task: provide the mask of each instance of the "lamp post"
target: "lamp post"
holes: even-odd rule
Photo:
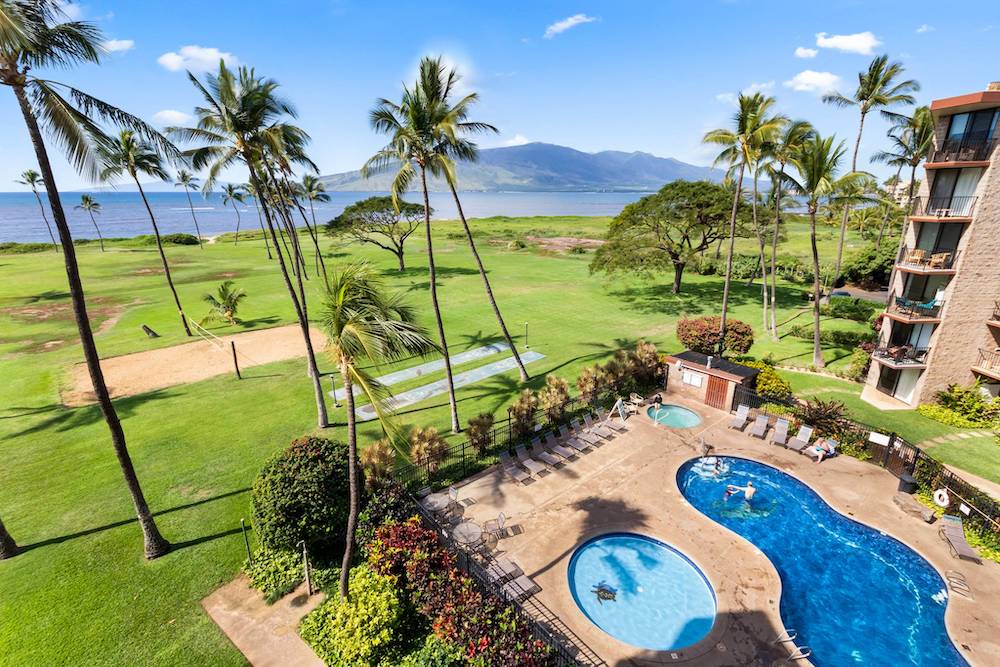
[[[530,346],[528,342],[528,323],[526,320],[524,323],[525,335],[524,333],[525,341],[525,349],[530,349]]]
[[[341,407],[337,393],[336,380],[336,374],[331,374],[331,382],[333,391],[333,395],[336,409]]]

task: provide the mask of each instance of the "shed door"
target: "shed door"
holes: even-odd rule
[[[724,379],[714,376],[709,377],[705,400],[706,404],[716,409],[727,410],[726,401],[728,385],[728,381]]]

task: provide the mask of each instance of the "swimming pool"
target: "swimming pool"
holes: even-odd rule
[[[723,465],[719,476],[709,474],[701,460],[688,461],[678,472],[678,482],[684,496],[699,511],[751,541],[772,561],[782,580],[781,617],[786,628],[798,630],[797,644],[812,648],[811,661],[818,666],[855,664],[928,665],[968,665],[951,641],[943,624],[948,592],[942,579],[926,561],[903,543],[836,512],[805,484],[772,467],[742,458],[719,457]],[[743,486],[751,479],[758,490],[749,507],[740,495],[723,500],[726,484]]]
[[[666,544],[646,536],[628,533],[609,533],[589,540],[577,549],[570,562],[568,572],[570,590],[576,603],[589,620],[613,637],[631,645],[652,650],[672,650],[692,645],[707,636],[712,627],[716,613],[716,601],[714,591],[703,573],[680,552]]]
[[[682,406],[673,404],[663,404],[659,406],[654,405],[647,408],[647,415],[655,422],[675,428],[690,428],[698,425],[702,422],[700,416],[695,412]]]

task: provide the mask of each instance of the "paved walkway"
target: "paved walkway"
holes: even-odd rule
[[[307,597],[304,583],[292,593],[270,606],[266,605],[260,592],[250,587],[243,575],[218,589],[202,601],[202,605],[208,614],[246,658],[248,662],[256,667],[323,667],[323,663],[300,637],[298,633],[298,624],[302,618],[320,604],[323,598],[322,593]]]

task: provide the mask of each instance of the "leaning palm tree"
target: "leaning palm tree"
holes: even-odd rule
[[[203,240],[200,231],[190,192],[199,188],[198,183],[199,179],[185,169],[179,169],[176,175],[175,187],[183,187],[189,204],[189,208],[195,226],[199,247],[203,250]]]
[[[246,195],[254,200],[254,204],[265,245],[268,260],[273,260],[268,239],[267,231],[265,230],[263,220],[261,213],[261,209],[258,195],[252,184],[248,183],[244,183],[238,187],[247,194]]]
[[[133,503],[144,540],[145,557],[153,559],[170,551],[170,544],[159,532],[144,495],[127,447],[124,431],[106,385],[87,310],[86,300],[72,238],[51,166],[43,130],[64,150],[69,161],[80,172],[90,177],[96,176],[98,169],[91,137],[101,134],[97,122],[108,121],[131,128],[166,147],[170,144],[140,119],[70,86],[37,77],[32,73],[41,69],[66,68],[82,63],[99,63],[103,35],[92,23],[65,20],[61,3],[54,0],[0,0],[0,84],[10,88],[16,99],[35,153],[59,238],[76,325],[95,396],[110,433],[114,450]]]
[[[340,596],[346,599],[349,593],[348,584],[359,505],[357,440],[354,395],[356,390],[371,403],[386,434],[394,431],[385,408],[386,389],[369,372],[367,366],[381,364],[416,355],[425,355],[437,349],[425,330],[416,323],[415,311],[403,301],[401,293],[389,293],[378,278],[378,273],[367,263],[350,263],[332,276],[322,309],[322,326],[328,341],[327,351],[341,376],[345,396],[349,457],[349,514],[340,582]]]
[[[890,62],[888,55],[882,55],[873,59],[866,70],[858,74],[858,85],[851,98],[836,91],[823,95],[823,101],[841,107],[857,107],[860,115],[857,135],[852,156],[851,171],[857,171],[857,159],[866,117],[871,111],[898,105],[911,105],[915,103],[915,99],[911,93],[919,91],[920,87],[917,81],[910,79],[899,81],[905,69],[900,62]],[[835,284],[840,277],[849,211],[849,207],[845,207],[841,222],[837,255],[833,279]]]
[[[468,133],[497,132],[495,127],[486,123],[467,120],[470,107],[479,99],[477,93],[471,93],[452,103],[450,97],[461,77],[455,69],[447,69],[440,59],[425,57],[420,61],[418,86],[425,99],[432,101],[439,117],[435,130],[439,138],[435,145],[439,158],[434,164],[438,166],[450,189],[473,257],[476,263],[487,297],[503,336],[512,352],[522,383],[529,380],[528,374],[502,316],[457,193],[457,179],[453,159],[475,162],[478,158],[478,147],[461,135]]]
[[[231,204],[237,216],[237,224],[235,234],[234,246],[238,244],[238,240],[241,221],[240,211],[238,205],[245,202],[245,193],[242,186],[228,183],[224,185],[222,193],[222,200],[224,207]]]
[[[705,134],[703,142],[723,146],[722,150],[715,160],[715,164],[727,164],[734,177],[734,194],[729,228],[726,267],[720,323],[720,355],[725,335],[732,274],[737,215],[742,193],[743,179],[747,169],[752,169],[762,148],[775,137],[786,120],[783,116],[770,115],[776,99],[757,93],[751,95],[739,94],[738,111],[734,114],[732,127],[712,130]]]
[[[53,249],[58,252],[58,246],[51,226],[45,211],[45,207],[40,196],[39,187],[44,185],[41,177],[39,173],[32,169],[28,169],[21,174],[20,179],[14,181],[19,184],[29,186],[34,194],[40,210],[42,218],[45,223],[53,245]]]
[[[152,176],[161,180],[167,180],[167,174],[163,167],[163,160],[152,144],[144,140],[131,130],[122,129],[115,138],[102,141],[98,146],[98,152],[103,168],[100,172],[101,181],[107,181],[125,174],[134,181],[149,216],[166,280],[180,317],[186,336],[192,336],[191,331],[172,278],[169,265],[163,246],[157,222],[139,179],[140,174]]]
[[[813,306],[814,334],[813,365],[820,368],[825,365],[820,344],[820,316],[821,282],[820,267],[816,235],[817,213],[821,204],[831,205],[839,203],[840,193],[851,190],[855,183],[870,176],[854,171],[838,178],[838,174],[846,150],[842,141],[834,145],[835,136],[824,137],[814,134],[803,143],[791,162],[796,172],[795,177],[786,173],[786,178],[794,193],[804,198],[810,219],[812,256],[813,262]]]
[[[240,288],[236,288],[233,280],[227,280],[219,285],[215,293],[206,293],[202,300],[210,306],[210,312],[202,321],[202,323],[220,320],[224,321],[231,325],[239,323],[237,316],[239,306],[247,296],[244,290]]]
[[[88,213],[99,239],[100,248],[103,253],[105,250],[103,239],[100,229],[96,222],[95,215],[101,213],[101,204],[94,199],[90,194],[82,194],[80,204],[73,207],[77,210],[82,210]]]
[[[13,537],[10,534],[1,520],[0,521],[0,560],[10,558],[18,554],[20,549]]]

